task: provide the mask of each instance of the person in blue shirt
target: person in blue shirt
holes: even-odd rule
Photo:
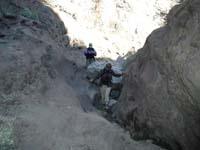
[[[92,63],[95,61],[95,57],[97,54],[94,48],[93,47],[92,43],[89,43],[89,47],[84,50],[84,54],[86,58],[86,68]]]

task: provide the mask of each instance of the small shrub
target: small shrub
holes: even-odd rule
[[[10,6],[6,7],[8,6],[0,6],[0,16],[5,16],[3,15],[8,16],[16,16],[16,15],[18,12],[17,8]]]
[[[9,118],[1,116],[0,117],[0,150],[4,149],[6,150],[8,147],[13,146],[14,142],[12,137],[13,131],[13,127],[14,129],[13,124],[15,119],[13,118]]]
[[[20,13],[20,15],[33,20],[39,20],[39,19],[38,15],[33,13],[29,8],[24,8]]]

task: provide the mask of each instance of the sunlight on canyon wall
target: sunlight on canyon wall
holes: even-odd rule
[[[133,0],[81,0],[77,1],[73,0],[68,1],[64,0],[45,0],[55,11],[60,16],[68,30],[68,34],[71,39],[71,44],[77,44],[81,45],[82,44],[87,46],[89,42],[92,42],[97,50],[100,57],[104,56],[109,57],[114,59],[119,56],[123,56],[129,51],[136,51],[143,46],[147,36],[155,29],[159,27],[164,25],[166,15],[171,8],[178,3],[178,0],[168,0],[163,2],[162,0],[139,0],[141,1]]]

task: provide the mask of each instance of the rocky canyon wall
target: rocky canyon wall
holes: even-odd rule
[[[147,36],[155,29],[159,27],[164,25],[166,21],[166,15],[171,8],[175,5],[181,1],[177,0],[165,0],[167,1],[159,0],[108,0],[81,0],[77,1],[73,0],[68,1],[64,0],[45,0],[55,11],[62,19],[68,29],[69,36],[71,40],[70,45],[85,45],[87,46],[89,42],[93,43],[98,53],[98,57],[109,57],[115,59],[119,56],[123,56],[129,51],[133,52],[137,50],[142,47],[145,41]]]
[[[200,1],[196,0],[187,0],[180,5],[173,8],[170,12],[167,18],[167,25],[154,31],[147,39],[143,48],[136,53],[135,57],[128,69],[128,76],[125,80],[124,85],[125,85],[121,96],[121,100],[118,106],[118,111],[116,112],[119,122],[127,128],[131,132],[133,137],[138,138],[151,138],[169,148],[176,150],[195,150],[199,149],[200,143],[200,77],[200,69],[200,37],[198,33],[200,32]]]

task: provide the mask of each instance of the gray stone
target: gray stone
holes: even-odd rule
[[[173,8],[168,15],[168,21],[166,26],[156,30],[148,37],[146,43],[142,49],[138,51],[128,69],[129,74],[125,80],[124,86],[116,114],[118,121],[128,129],[129,129],[134,138],[145,139],[151,138],[159,144],[171,149],[194,150],[199,149],[200,141],[200,94],[200,80],[199,76],[200,70],[200,46],[199,42],[200,22],[200,0],[187,0],[180,5]]]
[[[110,99],[108,105],[110,107],[111,107],[117,103],[117,101],[113,99]]]

